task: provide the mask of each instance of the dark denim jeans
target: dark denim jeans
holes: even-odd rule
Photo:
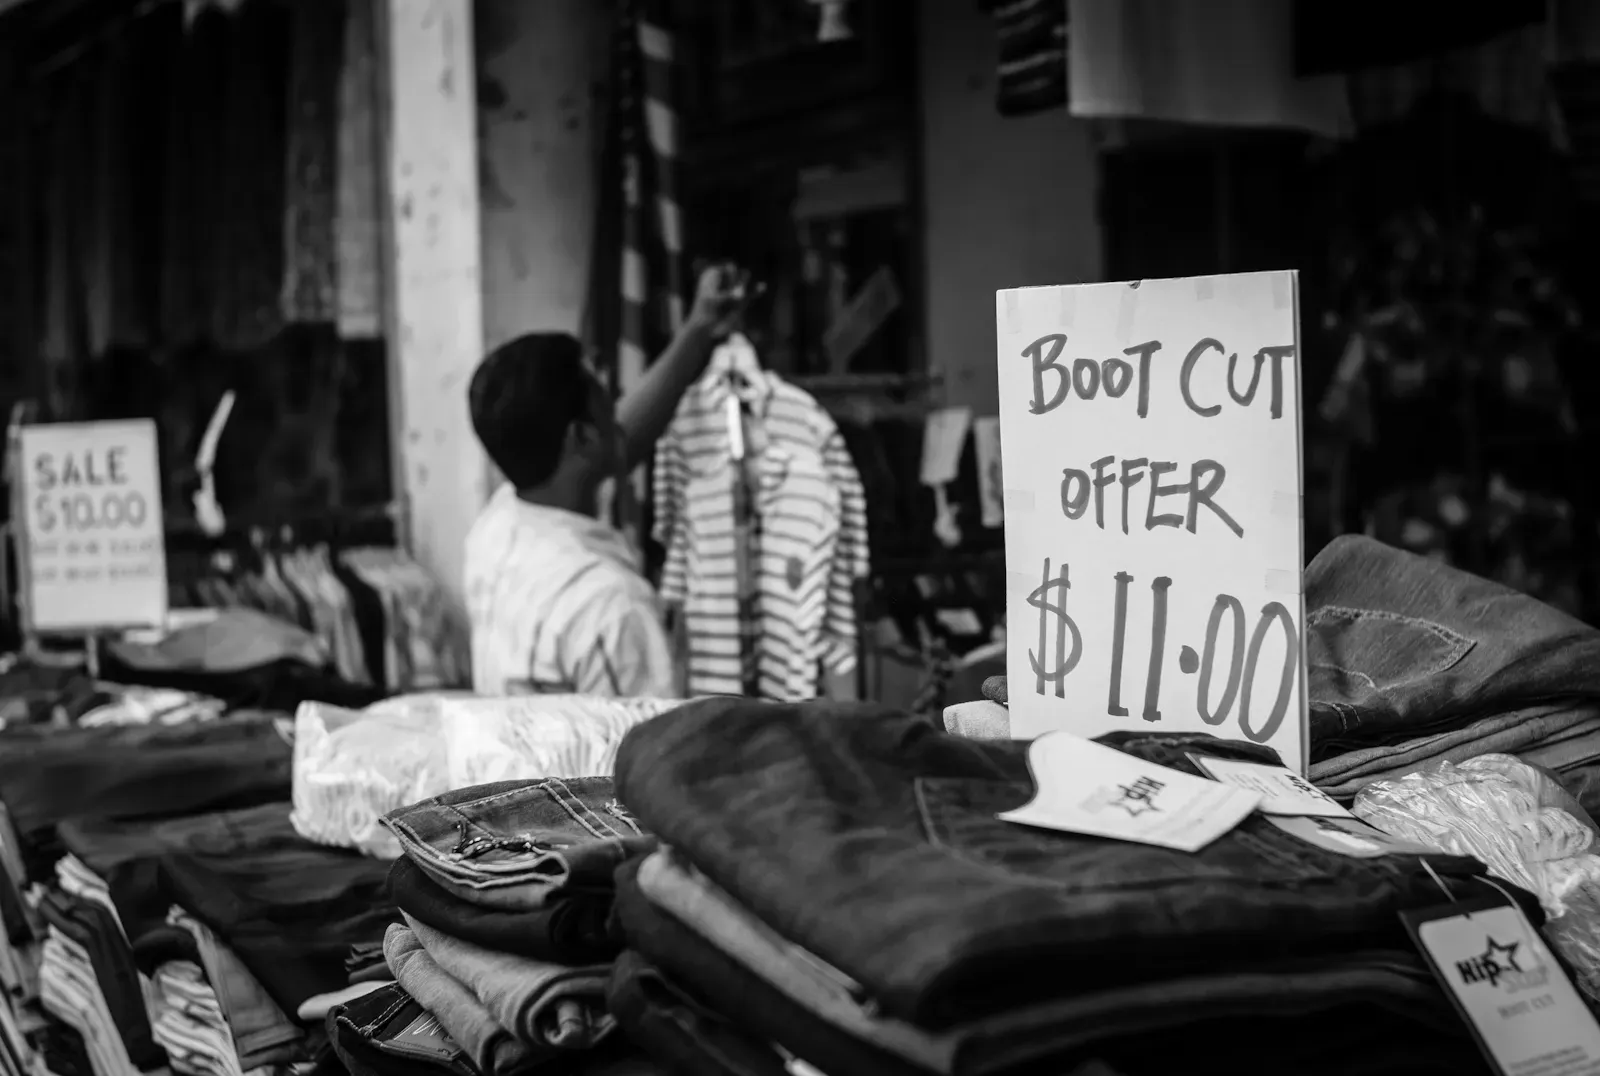
[[[441,1027],[438,1020],[397,985],[389,985],[330,1011],[327,1021],[329,1039],[351,1076],[480,1076],[464,1050]]]
[[[404,855],[392,866],[388,882],[396,904],[409,915],[435,929],[483,947],[551,963],[577,966],[604,962],[616,956],[621,946],[608,932],[607,923],[611,909],[610,895],[579,895],[548,901],[545,906],[524,911],[504,911],[469,903],[442,887]]]
[[[305,999],[348,985],[344,962],[352,943],[380,941],[396,910],[387,895],[388,864],[353,852],[316,845],[300,837],[289,822],[289,803],[277,803],[244,810],[147,822],[75,822],[60,827],[66,846],[107,882],[129,937],[164,926],[169,907],[178,904],[207,926],[234,953],[283,1012],[294,1013]]]
[[[1403,741],[1491,716],[1555,704],[1600,715],[1600,631],[1513,589],[1364,537],[1345,536],[1335,539],[1315,557],[1304,573],[1312,758],[1320,761],[1354,748]]]
[[[1065,1072],[1164,1073],[1174,1071],[1214,1071],[1263,1076],[1289,1072],[1311,1076],[1344,1076],[1351,1073],[1486,1073],[1466,1032],[1420,961],[1410,953],[1352,953],[1303,961],[1284,961],[1046,1002],[938,1032],[923,1031],[856,1007],[854,1020],[837,1020],[838,1004],[852,1004],[844,994],[823,1006],[805,1003],[774,983],[770,968],[758,972],[651,902],[637,882],[638,864],[619,870],[618,912],[632,944],[680,990],[691,989],[745,1032],[778,1043],[832,1076],[915,1076],[932,1072],[957,1076],[1057,1076]],[[801,957],[792,970],[804,979],[808,973]]]
[[[68,819],[147,818],[240,807],[288,797],[291,779],[292,751],[269,717],[259,715],[186,725],[80,729],[28,728],[0,733],[0,790],[18,835],[25,837]]]
[[[878,707],[817,702],[789,705],[711,698],[686,705],[628,732],[617,759],[617,789],[646,825],[773,930],[849,976],[888,1015],[933,1028],[1077,992],[1213,972],[1247,955],[1255,960],[1410,947],[1397,913],[1444,900],[1435,876],[1465,891],[1484,866],[1465,857],[1429,856],[1427,869],[1414,857],[1355,859],[1307,844],[1256,815],[1196,854],[1016,825],[995,816],[1032,798],[1025,743],[968,741],[936,730],[916,717]],[[1151,761],[1195,774],[1186,750],[1255,761],[1276,761],[1271,750],[1196,735],[1122,733],[1101,741]],[[1094,968],[1092,976],[1063,976],[1062,967]],[[1530,916],[1542,919],[1536,900],[1523,894]]]
[[[629,1040],[676,1072],[698,1076],[790,1076],[784,1061],[770,1045],[756,1038],[680,988],[636,952],[627,951],[614,962],[607,993],[608,1006]]]
[[[566,896],[610,893],[614,869],[624,860],[653,848],[655,843],[619,803],[610,777],[500,782],[461,789],[390,812],[382,821],[396,836],[406,855],[440,887],[464,902],[505,911],[529,911]]]

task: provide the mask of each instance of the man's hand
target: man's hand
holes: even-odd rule
[[[751,286],[749,272],[727,263],[710,265],[701,271],[698,277],[695,297],[688,319],[690,325],[710,333],[713,339],[721,339],[733,331],[747,304],[760,293],[760,288]]]

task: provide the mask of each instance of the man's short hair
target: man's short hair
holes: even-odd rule
[[[579,341],[565,333],[527,333],[491,351],[476,368],[469,389],[469,408],[474,431],[491,460],[515,488],[523,489],[539,485],[551,477],[559,464],[567,432],[575,422],[588,421],[590,383]]]

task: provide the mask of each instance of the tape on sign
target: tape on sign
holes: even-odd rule
[[[1271,278],[1272,298],[1275,310],[1285,310],[1292,304],[1293,297],[1292,292],[1291,279],[1286,273],[1274,273]]]
[[[1215,285],[1212,277],[1200,277],[1195,279],[1194,285],[1195,299],[1202,302],[1213,300],[1215,293]]]
[[[1014,290],[1009,290],[1003,293],[1003,305],[1007,330],[1011,335],[1020,331],[1020,306],[1018,293]]]
[[[1035,511],[1035,497],[1031,491],[1018,488],[1004,489],[1004,501],[1007,515],[1021,515],[1030,514]]]
[[[1124,287],[1120,293],[1119,300],[1116,334],[1116,338],[1120,340],[1128,338],[1131,334],[1137,308],[1139,292],[1137,282]]]
[[[1264,586],[1267,591],[1274,594],[1299,594],[1301,590],[1301,573],[1297,571],[1269,569],[1265,574]]]
[[[1284,491],[1276,491],[1272,494],[1269,512],[1273,517],[1282,518],[1298,518],[1301,513],[1301,495]]]
[[[1068,286],[1057,287],[1058,319],[1058,327],[1064,330],[1070,330],[1074,327],[1077,310],[1077,288]]]

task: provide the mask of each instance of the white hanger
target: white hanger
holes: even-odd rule
[[[708,378],[713,380],[723,378],[732,380],[736,389],[745,389],[739,395],[765,395],[770,389],[768,376],[761,366],[754,345],[743,333],[733,333],[714,351],[708,365]]]

